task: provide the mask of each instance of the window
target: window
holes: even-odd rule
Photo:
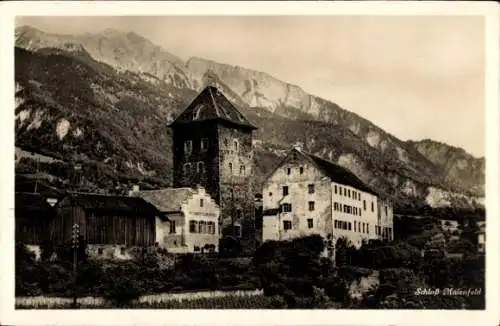
[[[354,199],[356,199],[356,192],[354,191],[352,192],[353,198]]]
[[[287,174],[290,175],[291,173],[291,168],[287,168]]]
[[[282,204],[282,212],[291,212],[292,210],[292,205],[287,203],[288,204]]]
[[[98,254],[101,255],[103,254],[103,248],[98,248]]]
[[[191,173],[191,164],[189,163],[185,163],[183,168],[184,172],[184,175],[187,175]]]
[[[359,216],[362,216],[362,211],[360,207],[358,210]]]
[[[304,170],[303,166],[302,168],[301,166],[299,170],[301,175],[302,173],[303,175]]]
[[[371,211],[374,212],[374,204],[375,203],[371,202]]]
[[[209,149],[208,148],[208,138],[202,138],[201,141],[200,147],[202,151],[205,150]]]
[[[313,201],[311,201],[307,204],[309,204],[309,211],[314,211],[315,207],[315,202]]]
[[[385,206],[385,212],[386,218],[388,215],[388,208],[389,207]]]
[[[355,207],[353,208],[354,212],[354,215],[357,215],[357,208]]]
[[[235,151],[239,151],[238,150],[239,145],[237,140],[234,140],[233,142],[233,146]]]
[[[366,212],[366,200],[363,200],[363,207]]]
[[[307,219],[308,228],[310,229],[313,228],[313,219],[311,218],[309,219]]]
[[[352,191],[348,190],[348,195],[349,199],[351,196],[351,192]]]
[[[369,230],[369,223],[367,223],[366,228],[366,233],[369,234],[370,233]]]
[[[242,232],[241,225],[237,224],[236,224],[234,225],[233,226],[233,230],[236,237],[241,238],[242,234]]]
[[[205,233],[205,222],[203,221],[199,221],[198,224],[198,233]]]
[[[272,197],[273,193],[271,192],[269,192],[269,197]]]
[[[342,187],[339,186],[339,194],[342,195]]]
[[[232,163],[228,163],[230,164],[227,166],[229,166],[229,170],[232,175],[233,170],[232,167]]]
[[[192,233],[196,233],[197,231],[197,221],[190,221],[189,224],[189,232]]]
[[[348,230],[351,230],[352,229],[352,225],[351,222],[348,222]]]
[[[343,205],[343,212],[346,213],[347,211],[347,205]]]
[[[315,193],[315,188],[314,184],[310,184],[309,186],[308,184],[308,193],[311,194]]]
[[[287,231],[292,229],[292,222],[290,221],[283,221],[283,228],[286,232]]]
[[[283,192],[283,196],[287,196],[289,193],[289,191],[288,186],[283,186],[282,190]]]
[[[356,228],[357,222],[354,222],[354,232],[356,232]]]
[[[334,228],[338,228],[338,221],[336,220],[334,220]]]
[[[204,205],[204,201],[201,197],[200,202],[200,207],[203,207]]]
[[[335,201],[334,206],[334,210],[337,211],[338,209],[338,205]]]
[[[176,232],[176,225],[175,221],[170,221],[170,228],[169,232],[172,234],[175,234]]]
[[[336,186],[335,184],[334,189],[335,194],[337,194],[337,184]]]
[[[125,255],[126,251],[126,248],[125,247],[121,247],[120,249],[120,253],[121,255]]]
[[[224,146],[227,147],[229,146],[229,143],[227,138],[225,138],[224,141]]]
[[[184,143],[184,153],[186,154],[190,154],[192,151],[192,141],[190,140],[186,140]]]
[[[209,232],[211,234],[215,234],[215,222],[208,222]]]
[[[365,223],[362,223],[362,232],[365,233]]]
[[[347,190],[348,189],[344,188],[344,196],[347,196]]]
[[[246,166],[242,165],[240,167],[240,175],[243,175],[244,177],[245,173],[245,167]]]
[[[202,162],[198,162],[197,167],[197,173],[202,174],[204,174],[204,163]]]

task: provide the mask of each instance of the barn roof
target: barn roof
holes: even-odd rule
[[[34,193],[26,193],[16,192],[15,195],[15,211],[17,212],[21,211],[40,212],[44,212],[50,214],[55,213],[55,211],[51,205],[47,202],[45,197],[40,194]]]
[[[126,213],[138,213],[158,216],[161,214],[155,206],[141,198],[137,197],[107,195],[95,194],[71,193],[66,197],[71,205],[79,206],[86,210],[118,211]],[[59,202],[64,203],[64,199]]]
[[[251,129],[257,129],[216,87],[211,86],[207,86],[191,103],[175,120],[170,126],[182,125],[188,123],[198,121],[217,121],[226,122]]]
[[[140,191],[135,194],[140,197],[156,206],[161,212],[180,212],[182,203],[197,192],[192,188],[166,188],[164,189],[156,190]]]

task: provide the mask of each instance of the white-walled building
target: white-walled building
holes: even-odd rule
[[[360,247],[363,240],[380,239],[385,235],[388,240],[393,240],[393,217],[392,208],[388,202],[384,202],[379,199],[376,193],[367,186],[351,172],[342,167],[311,154],[295,147],[269,176],[264,183],[263,196],[263,241],[270,240],[286,240],[313,234],[318,234],[327,239],[332,239],[334,244],[340,237],[346,237],[355,247]]]
[[[164,248],[173,253],[182,253],[212,250],[218,251],[218,247],[220,234],[219,229],[219,224],[220,208],[202,186],[195,189],[187,187],[185,188],[170,188],[157,190],[143,191],[135,191],[133,195],[140,197],[154,205],[158,210],[169,219],[165,221],[157,220],[156,229],[156,238],[159,247]]]

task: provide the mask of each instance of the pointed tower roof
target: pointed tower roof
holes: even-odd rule
[[[198,121],[217,120],[226,122],[251,129],[257,129],[221,92],[220,90],[213,86],[207,86],[191,103],[172,123],[171,127]]]

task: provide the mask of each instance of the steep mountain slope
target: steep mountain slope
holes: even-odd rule
[[[170,132],[166,126],[206,83],[217,82],[223,93],[232,101],[260,128],[255,135],[256,161],[258,182],[271,170],[289,146],[298,142],[310,151],[351,169],[364,181],[380,190],[382,194],[404,202],[413,202],[435,206],[450,205],[473,205],[481,194],[481,179],[464,172],[450,172],[442,160],[436,160],[421,146],[399,140],[368,121],[330,102],[307,94],[298,87],[280,81],[267,74],[213,62],[199,58],[192,58],[185,64],[178,58],[137,35],[109,30],[99,34],[67,35],[51,35],[29,27],[21,27],[16,32],[16,74],[16,145],[33,148],[56,157],[65,158],[70,165],[83,160],[92,166],[85,174],[94,176],[90,182],[97,188],[119,187],[139,179],[149,187],[170,182],[171,170]],[[106,172],[106,178],[97,178],[95,165]],[[455,155],[452,160],[461,160],[460,155]],[[60,178],[68,180],[67,173]]]
[[[142,73],[147,73],[175,86],[189,88],[190,84],[183,70],[184,64],[182,60],[146,39],[132,32],[126,33],[109,28],[98,34],[89,33],[78,35],[58,35],[46,33],[29,26],[17,27],[15,32],[16,46],[34,51],[45,48],[57,48],[70,51],[76,48],[83,49],[91,55],[96,61],[108,64],[120,70]]]
[[[454,147],[446,144],[428,139],[418,141],[407,141],[413,147],[439,168],[440,168],[449,183],[455,183],[464,188],[471,189],[473,192],[484,195],[485,171],[485,158],[476,158],[471,155],[461,148]]]

